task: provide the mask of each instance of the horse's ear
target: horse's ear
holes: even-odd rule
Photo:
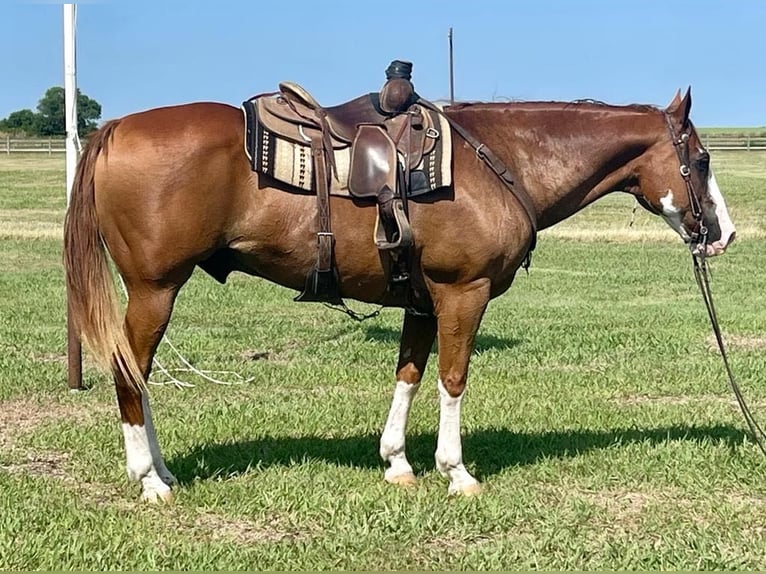
[[[665,110],[669,113],[673,113],[671,112],[680,105],[681,101],[681,93],[680,89],[678,89],[675,94],[673,99]]]
[[[688,120],[692,104],[691,91],[691,87],[690,85],[682,99],[680,96],[680,89],[676,94],[673,100],[666,110],[666,112],[672,116],[679,125],[684,125]]]

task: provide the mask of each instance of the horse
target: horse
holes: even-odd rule
[[[378,444],[386,482],[408,486],[417,482],[404,450],[408,415],[436,339],[438,347],[438,390],[440,410],[435,466],[448,481],[448,494],[473,495],[482,489],[463,463],[460,415],[475,338],[488,302],[508,290],[534,241],[534,229],[551,227],[609,192],[618,191],[633,195],[643,207],[664,219],[699,257],[723,254],[737,234],[710,166],[710,159],[690,118],[691,89],[682,98],[680,90],[666,108],[636,104],[616,106],[590,100],[573,102],[475,102],[445,106],[444,114],[498,156],[531,198],[536,222],[461,134],[453,133],[452,184],[409,200],[409,215],[415,242],[412,258],[412,280],[425,289],[432,304],[431,313],[411,313],[404,297],[389,297],[385,265],[372,240],[377,208],[342,196],[329,199],[340,291],[344,298],[405,308],[391,406]],[[94,359],[113,375],[124,437],[128,478],[141,483],[141,498],[151,501],[172,501],[175,479],[165,464],[155,432],[146,387],[155,351],[168,325],[176,296],[197,266],[221,282],[237,270],[300,291],[316,257],[316,198],[252,170],[243,149],[244,127],[241,109],[222,103],[200,102],[148,110],[109,121],[92,135],[79,162],[64,227],[64,263],[72,318]],[[109,266],[110,257],[123,280],[129,297],[123,318]]]

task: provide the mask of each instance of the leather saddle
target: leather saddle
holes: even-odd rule
[[[378,94],[374,93],[363,95],[339,105],[323,108],[309,92],[294,82],[281,82],[278,97],[259,97],[256,101],[258,118],[267,129],[290,141],[308,146],[313,138],[323,138],[325,145],[332,149],[343,149],[352,145],[358,134],[358,126],[366,124],[382,126],[395,145],[396,149],[407,162],[410,169],[414,169],[421,161],[424,153],[430,153],[436,144],[435,127],[431,116],[415,105],[400,113],[387,113],[380,106]],[[362,197],[371,196],[376,192],[358,190]]]

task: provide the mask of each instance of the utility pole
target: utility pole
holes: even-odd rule
[[[450,85],[450,104],[453,105],[454,103],[454,77],[453,54],[453,28],[450,26],[448,35],[449,39],[449,63]]]

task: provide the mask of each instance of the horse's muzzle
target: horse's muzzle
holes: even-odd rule
[[[728,236],[707,244],[705,244],[706,250],[704,256],[711,257],[723,254],[731,243],[736,239],[736,231],[732,231]],[[695,255],[699,256],[703,255],[702,248],[703,250],[703,245],[698,243],[693,246],[692,253]]]

